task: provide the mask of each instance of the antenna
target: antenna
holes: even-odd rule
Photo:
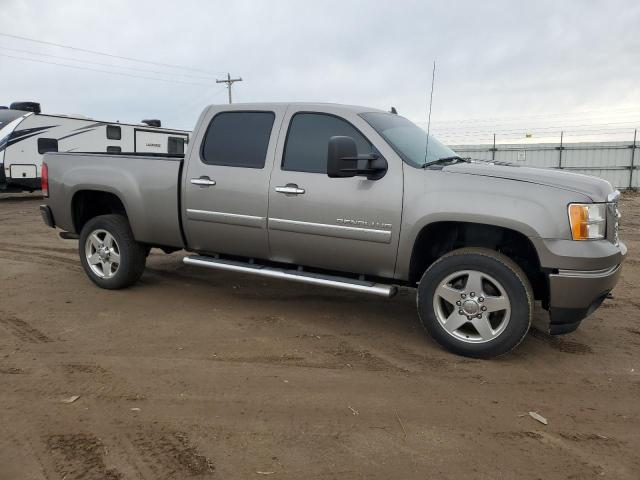
[[[433,65],[432,78],[430,98],[429,105],[428,118],[427,137],[425,153],[425,163],[427,162],[429,142],[430,126],[431,115],[432,107],[433,96],[435,76],[436,63],[434,59]]]

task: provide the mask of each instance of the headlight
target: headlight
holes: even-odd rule
[[[595,240],[605,238],[606,230],[606,204],[570,204],[568,210],[572,236],[573,240]]]

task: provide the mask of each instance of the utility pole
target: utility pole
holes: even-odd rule
[[[227,84],[228,92],[228,96],[229,104],[233,103],[232,102],[232,84],[243,80],[240,77],[232,79],[229,73],[227,75],[227,79],[221,80],[216,79],[216,83],[225,83]]]

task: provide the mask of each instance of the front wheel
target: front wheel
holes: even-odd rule
[[[81,230],[79,241],[79,252],[82,265],[88,277],[99,287],[107,289],[122,289],[134,284],[142,275],[146,261],[146,248],[135,241],[127,219],[120,215],[110,214],[96,217],[88,221]]]
[[[534,300],[531,287],[525,274],[517,264],[507,257],[492,250],[480,248],[463,248],[449,253],[430,266],[419,283],[417,299],[419,316],[423,325],[433,338],[450,351],[465,356],[480,358],[490,358],[509,352],[521,342],[530,327]]]

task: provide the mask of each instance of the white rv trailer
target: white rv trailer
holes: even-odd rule
[[[54,151],[69,152],[97,152],[116,153],[135,152],[150,153],[183,154],[190,135],[189,131],[160,128],[160,120],[145,120],[140,124],[127,124],[116,122],[106,122],[77,116],[41,114],[39,104],[31,102],[15,102],[8,108],[0,106],[0,191],[31,191],[39,189],[43,153]]]

